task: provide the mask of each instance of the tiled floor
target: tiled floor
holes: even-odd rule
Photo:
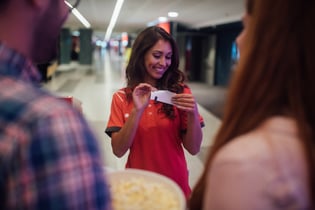
[[[109,114],[112,95],[116,90],[124,86],[124,61],[114,53],[105,51],[95,52],[93,65],[79,65],[75,63],[68,65],[63,65],[59,66],[51,81],[42,86],[60,96],[74,96],[82,102],[83,113],[98,137],[104,161],[104,165],[113,169],[123,169],[126,159],[126,155],[121,158],[115,157],[112,152],[109,138],[104,132]],[[224,92],[221,90],[213,90],[209,87],[201,84],[191,83],[192,93],[196,94],[196,99],[199,104],[199,111],[205,121],[205,126],[203,129],[203,139],[201,152],[195,156],[190,155],[186,153],[190,175],[190,185],[194,185],[204,167],[203,162],[210,145],[220,123],[218,116],[211,113],[206,109],[207,103],[211,104],[216,103],[222,103],[222,97],[224,97]],[[204,106],[200,105],[199,101],[203,101]],[[216,93],[212,94],[215,91]]]

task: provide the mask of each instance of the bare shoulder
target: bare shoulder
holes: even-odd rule
[[[233,139],[222,148],[218,153],[215,158],[215,162],[219,161],[240,160],[249,160],[266,161],[274,156],[275,153],[277,157],[281,153],[286,153],[290,150],[290,153],[301,153],[298,151],[299,145],[299,140],[297,132],[297,127],[294,120],[288,118],[280,117],[274,117],[267,120],[255,129],[249,132],[237,137]]]
[[[233,139],[222,148],[216,155],[214,159],[214,164],[218,163],[227,162],[241,162],[251,160],[251,161],[256,160],[264,161],[269,156],[268,153],[270,152],[264,136],[260,133],[255,132],[252,132],[245,134]]]
[[[208,172],[207,183],[208,188],[206,194],[207,198],[205,202],[206,209],[234,209],[236,204],[242,209],[279,209],[278,202],[289,208],[308,209],[303,207],[308,205],[308,194],[307,167],[302,145],[297,133],[297,127],[294,121],[282,118],[270,118],[255,129],[233,139],[222,148],[217,153]]]

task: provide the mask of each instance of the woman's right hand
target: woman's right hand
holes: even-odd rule
[[[148,106],[151,94],[151,90],[152,91],[156,89],[150,85],[146,83],[141,83],[135,87],[132,93],[132,95],[134,106],[122,128],[117,132],[113,132],[111,137],[113,141],[111,141],[113,152],[117,157],[121,157],[128,151],[132,144],[142,115],[145,108]]]
[[[138,111],[142,111],[146,108],[149,103],[150,98],[151,94],[151,91],[153,91],[157,89],[155,88],[150,85],[146,83],[140,83],[138,86],[137,85],[133,91],[132,95],[135,108]]]

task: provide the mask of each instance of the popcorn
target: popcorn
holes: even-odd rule
[[[165,184],[156,181],[150,181],[141,177],[131,177],[128,179],[122,179],[111,183],[111,189],[113,209],[116,210],[181,210],[179,198],[174,192],[165,186]]]

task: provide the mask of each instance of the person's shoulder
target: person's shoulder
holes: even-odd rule
[[[183,93],[191,93],[191,89],[188,84],[184,83],[182,83],[178,84],[182,87],[183,91]]]
[[[224,146],[219,150],[215,158],[216,162],[229,161],[238,161],[242,162],[251,161],[253,162],[258,161],[268,161],[272,157],[271,153],[275,152],[270,148],[270,142],[273,140],[274,130],[266,128],[275,120],[272,118],[266,121],[261,123],[258,127],[248,132],[236,137],[232,139]]]
[[[307,201],[307,168],[302,146],[298,146],[297,142],[300,142],[296,136],[296,126],[294,120],[282,117],[272,117],[261,123],[256,129],[254,129],[231,140],[217,152],[213,160],[209,176],[216,179],[212,183],[219,190],[226,186],[224,193],[225,201],[229,199],[225,197],[229,194],[233,199],[238,198],[242,199],[249,204],[248,195],[252,196],[251,201],[256,207],[258,202],[268,204],[269,208],[271,199],[273,203],[279,203],[290,206],[303,206]],[[270,200],[266,200],[261,200],[260,195],[266,194]],[[230,190],[232,188],[239,189],[236,191]],[[292,198],[297,203],[291,202]],[[238,179],[235,177],[242,177]]]
[[[39,95],[39,97],[31,103],[31,110],[33,110],[34,114],[38,116],[39,117],[47,117],[59,115],[76,115],[76,112],[80,112],[75,106],[74,101],[75,99],[66,100],[64,97],[60,97],[44,93],[44,94]]]
[[[44,89],[32,84],[27,82],[10,79],[5,79],[7,80],[2,83],[11,85],[5,89],[10,90],[10,94],[6,95],[5,97],[1,98],[1,102],[9,104],[11,106],[11,110],[15,111],[16,119],[19,119],[23,122],[27,122],[52,115],[53,114],[63,113],[66,111],[72,110],[71,109],[68,103],[52,94]]]
[[[267,161],[270,156],[270,151],[265,134],[258,129],[254,130],[244,134],[237,137],[233,139],[219,150],[215,157],[214,162],[216,163],[231,162],[235,162],[262,161]]]
[[[298,142],[296,126],[294,122],[290,119],[281,117],[272,117],[263,122],[255,129],[237,137],[231,140],[223,147],[219,151],[216,156],[216,161],[229,161],[233,160],[244,161],[248,160],[253,161],[272,161],[272,157],[277,157],[279,152],[287,152],[281,150],[288,150],[282,146],[283,144],[290,145],[294,145]]]
[[[124,87],[125,88],[121,88],[114,92],[113,97],[114,100],[115,98],[120,100],[121,101],[126,101],[127,97],[127,95],[132,93],[132,90],[130,88]]]
[[[189,85],[185,83],[180,83],[179,85],[183,87],[184,88],[186,88],[190,89]]]
[[[132,93],[132,89],[128,87],[122,87],[124,88],[120,88],[116,90],[113,94],[114,95],[118,94],[123,95],[125,95],[129,93]]]

